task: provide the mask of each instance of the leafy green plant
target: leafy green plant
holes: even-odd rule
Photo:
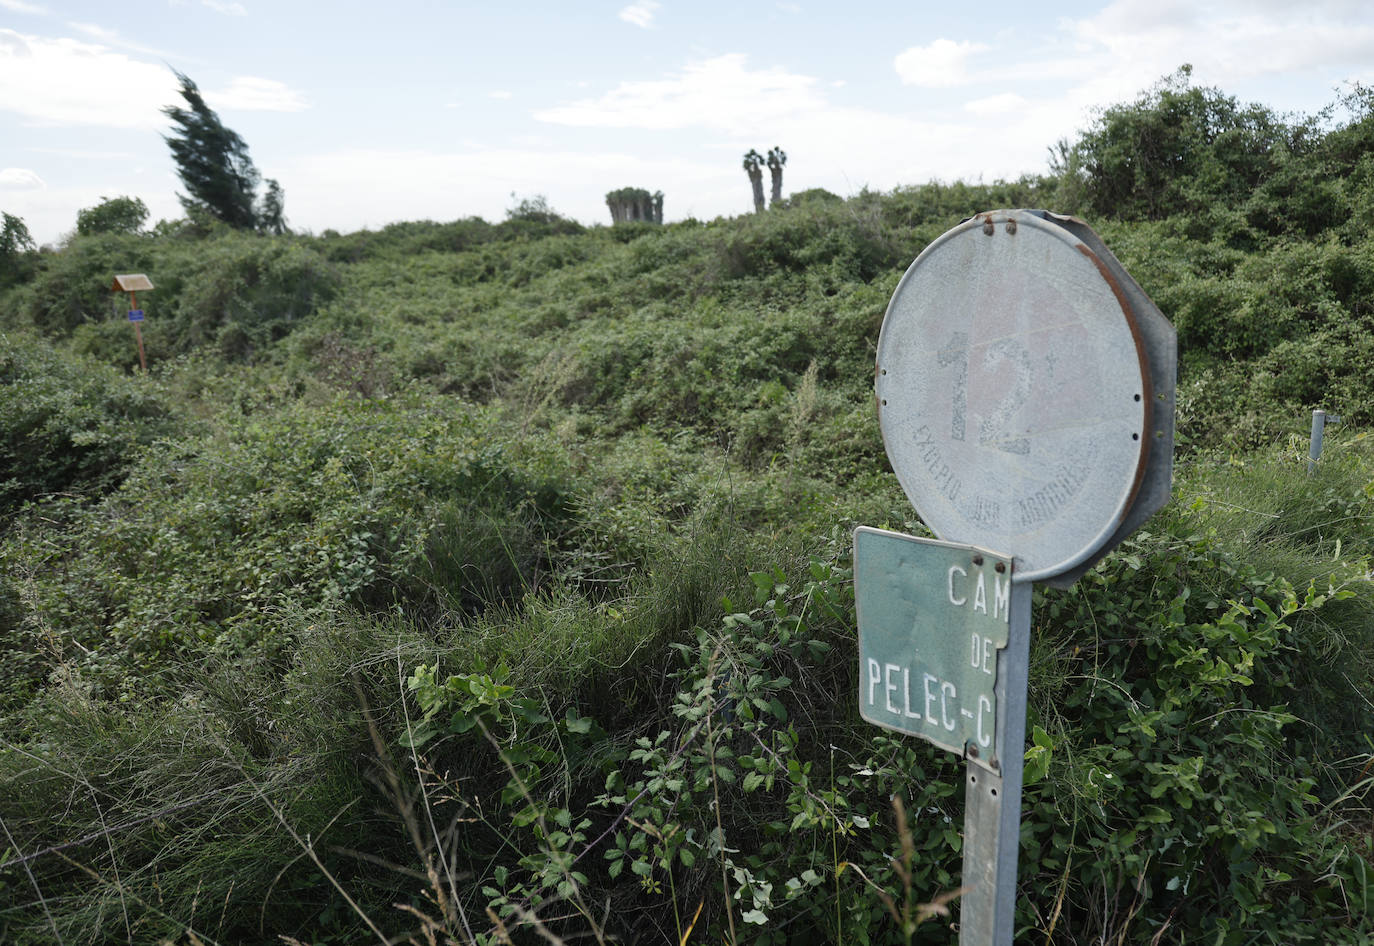
[[[177,429],[163,389],[154,383],[128,379],[100,363],[62,356],[49,345],[20,336],[0,335],[0,414],[6,431],[0,441],[0,515],[11,516],[20,503],[63,492],[97,497],[119,485],[141,448]]]

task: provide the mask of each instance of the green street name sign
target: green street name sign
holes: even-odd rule
[[[998,652],[1008,644],[1012,559],[971,546],[919,538],[861,526],[855,533],[854,576],[859,635],[859,700],[861,716],[872,724],[923,738],[950,751],[986,761],[999,759],[996,692]]]

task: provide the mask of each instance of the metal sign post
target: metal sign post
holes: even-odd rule
[[[965,773],[965,829],[962,876],[966,890],[960,906],[960,942],[966,944],[1010,944],[1013,940],[1026,717],[1032,589],[1030,582],[1012,585],[1008,646],[998,654],[998,708],[997,729],[1004,751],[986,767],[971,755]]]
[[[966,946],[1010,946],[1013,940],[1033,581],[1066,588],[1167,501],[1171,484],[1176,340],[1172,327],[1086,223],[1040,211],[1012,210],[979,214],[934,240],[909,268],[888,305],[878,344],[875,388],[884,443],[895,474],[921,517],[941,542],[863,528],[856,530],[854,568],[860,644],[860,708],[864,719],[960,753],[967,759],[960,942]]]

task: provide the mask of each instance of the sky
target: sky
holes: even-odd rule
[[[262,175],[281,182],[288,222],[295,230],[348,232],[404,220],[500,219],[521,200],[542,195],[556,211],[587,224],[611,222],[604,194],[627,185],[665,192],[665,220],[737,215],[753,209],[743,152],[785,149],[784,193],[820,186],[842,196],[937,181],[987,182],[1047,171],[1050,146],[1090,126],[1097,109],[1133,99],[1187,62],[1195,83],[1284,112],[1310,114],[1336,101],[1351,81],[1374,86],[1374,5],[1366,0],[1069,0],[1060,4],[780,0],[451,3],[429,0],[304,2],[300,0],[0,0],[0,210],[22,217],[38,244],[57,244],[74,230],[77,212],[111,196],[139,197],[155,219],[180,217],[179,181],[163,136],[171,128],[161,108],[181,103],[174,69],[194,80],[226,126],[240,133]]]

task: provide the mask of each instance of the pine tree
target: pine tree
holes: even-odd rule
[[[267,179],[267,187],[258,214],[258,227],[261,232],[274,235],[280,235],[289,232],[284,215],[284,196],[277,180],[273,179]]]
[[[273,218],[261,222],[255,205],[260,176],[249,155],[247,145],[238,134],[224,126],[215,112],[207,106],[194,81],[178,71],[180,93],[189,107],[169,106],[162,110],[174,123],[177,133],[164,137],[176,162],[179,175],[189,195],[177,195],[187,213],[202,210],[236,229],[251,229],[262,226],[266,229],[284,228],[280,187],[269,187],[266,210]]]

